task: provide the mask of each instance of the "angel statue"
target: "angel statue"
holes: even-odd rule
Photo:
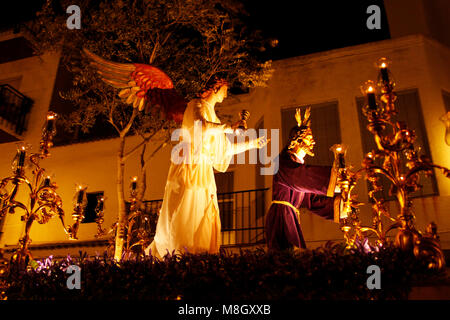
[[[232,143],[225,134],[238,134],[239,121],[232,125],[222,124],[215,112],[215,105],[222,102],[227,96],[228,81],[213,76],[196,98],[187,103],[176,91],[170,78],[162,71],[152,66],[143,64],[126,64],[107,61],[83,49],[105,82],[121,90],[119,96],[140,110],[150,113],[159,108],[167,118],[183,123],[181,139],[183,161],[174,161],[172,156],[162,204],[153,241],[145,250],[146,254],[150,254],[157,258],[161,258],[168,253],[199,253],[203,252],[218,253],[221,241],[221,227],[216,185],[214,175],[214,169],[220,172],[226,172],[233,155],[255,148],[261,148],[269,142],[265,137],[238,143]],[[201,140],[195,139],[200,126]]]
[[[221,227],[214,174],[214,169],[220,172],[226,172],[233,155],[255,148],[262,148],[269,141],[264,137],[244,142],[232,143],[225,134],[238,132],[239,120],[231,126],[221,123],[215,112],[215,103],[221,103],[227,96],[228,84],[225,80],[218,78],[212,78],[200,94],[188,104],[183,119],[182,128],[184,132],[181,138],[186,147],[182,149],[188,151],[183,156],[184,161],[172,161],[169,171],[162,205],[153,242],[147,248],[145,252],[159,258],[169,253],[199,253],[203,252],[218,253],[221,242]],[[201,141],[195,138],[195,131],[201,126]]]

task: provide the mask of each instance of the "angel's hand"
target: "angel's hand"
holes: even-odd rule
[[[270,140],[271,139],[267,139],[265,136],[261,136],[263,137],[260,137],[255,140],[253,140],[255,147],[259,149],[262,148],[267,145]]]
[[[230,127],[234,130],[237,130],[241,122],[242,121],[237,121]]]
[[[223,126],[224,133],[228,134],[232,134],[236,132],[235,131],[232,126],[230,127],[229,125],[225,124]]]

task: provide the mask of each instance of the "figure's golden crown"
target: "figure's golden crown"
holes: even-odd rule
[[[301,145],[302,140],[308,135],[313,135],[310,127],[311,119],[310,121],[311,111],[311,107],[308,107],[305,111],[304,115],[302,120],[301,109],[299,108],[296,109],[295,117],[297,124],[297,128],[293,129],[295,133],[291,135],[289,144],[288,149],[296,152]]]

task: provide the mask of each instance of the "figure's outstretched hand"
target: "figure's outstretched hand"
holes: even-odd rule
[[[260,137],[255,140],[254,139],[255,147],[259,149],[262,148],[267,145],[270,140],[271,139],[267,139],[265,136],[261,136],[263,137]]]
[[[236,121],[231,127],[233,130],[233,131],[237,130],[240,124],[240,121]]]

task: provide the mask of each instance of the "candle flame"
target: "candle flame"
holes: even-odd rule
[[[56,117],[52,114],[53,115],[48,115],[47,118],[49,120],[51,120],[55,118]]]
[[[386,68],[387,66],[385,62],[383,62],[380,67],[382,68]]]
[[[340,147],[336,148],[337,153],[338,152],[341,152],[343,150],[341,149],[343,148]]]
[[[370,93],[374,91],[374,88],[371,86],[370,85],[367,89],[367,93],[368,92]]]
[[[136,176],[135,175],[132,179],[133,182],[137,181],[138,177]]]

